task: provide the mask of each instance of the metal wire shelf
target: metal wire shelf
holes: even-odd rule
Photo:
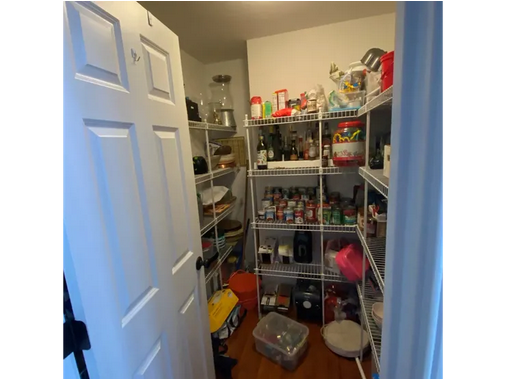
[[[275,169],[265,169],[261,170],[257,169],[252,170],[248,170],[248,176],[255,177],[261,177],[284,176],[302,176],[317,175],[321,174],[324,175],[347,174],[354,174],[358,173],[358,167],[311,167],[307,168],[297,168]]]
[[[215,170],[214,171],[199,175],[195,175],[195,184],[200,184],[219,177],[233,172],[236,171],[236,168],[219,168]]]
[[[370,345],[378,372],[380,372],[381,343],[381,331],[376,324],[372,316],[372,307],[375,302],[382,302],[383,298],[376,295],[372,289],[366,284],[365,289],[365,293],[362,293],[361,283],[357,283],[357,290],[359,297],[363,316],[362,318],[365,322],[370,341]]]
[[[220,252],[219,258],[218,259],[215,264],[211,267],[211,270],[205,275],[205,279],[206,285],[218,271],[229,256],[236,244],[237,243],[233,243],[233,244],[226,245],[224,252]]]
[[[189,127],[190,129],[199,130],[207,130],[224,132],[235,133],[237,132],[237,130],[233,128],[226,126],[217,124],[213,124],[205,122],[189,121]]]
[[[312,231],[333,232],[352,233],[356,233],[356,225],[324,225],[317,223],[295,224],[288,224],[284,222],[276,220],[271,222],[267,222],[256,218],[252,225],[252,229],[265,230],[307,230]]]
[[[391,107],[392,103],[393,95],[393,85],[386,90],[378,95],[368,102],[358,110],[357,116],[361,116],[373,110],[382,108]]]
[[[388,198],[389,179],[383,175],[383,170],[379,169],[377,170],[373,170],[369,168],[365,167],[359,167],[359,174],[379,192],[386,198]]]
[[[327,120],[349,118],[353,118],[357,117],[357,109],[351,110],[343,110],[331,112],[316,113],[301,115],[282,117],[273,118],[265,119],[249,119],[245,120],[245,127],[255,127],[269,125],[291,124],[298,123],[312,122],[322,120]]]
[[[367,256],[371,266],[376,279],[379,285],[381,292],[384,293],[385,264],[386,252],[386,238],[382,237],[370,237],[364,238],[361,230],[357,225],[356,231],[362,244]]]
[[[318,280],[323,278],[324,280],[340,282],[349,282],[344,276],[333,272],[327,269],[324,269],[322,274],[322,265],[318,264],[301,264],[297,263],[289,264],[276,263],[272,264],[262,264],[254,270],[257,275],[287,278],[292,278],[313,279]]]
[[[231,206],[220,214],[215,217],[217,218],[205,217],[204,216],[205,224],[201,229],[201,236],[202,236],[206,233],[218,223],[226,217],[231,213],[235,205],[235,203],[234,202]]]

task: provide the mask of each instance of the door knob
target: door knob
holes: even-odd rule
[[[203,267],[208,268],[209,268],[212,263],[217,260],[219,256],[219,252],[218,252],[215,254],[210,258],[205,260],[201,257],[199,256],[196,261],[196,269],[199,270]]]

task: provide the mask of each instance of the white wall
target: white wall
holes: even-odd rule
[[[335,84],[329,79],[329,68],[332,61],[343,71],[348,67],[349,63],[360,60],[369,48],[376,47],[389,51],[394,50],[395,28],[395,13],[359,19],[249,40],[247,44],[250,96],[261,96],[263,101],[270,100],[273,91],[287,88],[290,98],[298,98],[302,92],[309,90],[316,84],[323,84],[326,94],[335,88]]]
[[[245,137],[245,132],[243,126],[243,121],[246,113],[249,113],[249,93],[248,70],[246,59],[238,59],[236,60],[224,61],[205,65],[205,82],[207,87],[212,81],[212,76],[220,74],[226,74],[231,76],[230,88],[231,94],[234,104],[234,115],[237,126],[237,133],[233,136],[241,136]],[[246,179],[246,167],[242,167],[230,187],[233,193],[237,198],[237,203],[236,207],[232,213],[232,218],[243,222],[243,205],[245,201],[244,195]],[[227,139],[231,134],[222,136]],[[220,133],[215,133],[216,137],[220,137]]]
[[[232,76],[230,87],[231,93],[234,103],[234,114],[237,125],[237,132],[234,136],[245,136],[243,125],[245,114],[249,112],[249,88],[247,62],[243,59],[218,62],[205,65],[185,52],[181,50],[182,67],[185,86],[185,94],[193,101],[198,101],[201,92],[206,97],[206,101],[210,100],[210,94],[209,85],[212,81],[212,76],[219,74],[226,74]],[[246,167],[242,167],[236,175],[229,175],[218,178],[214,181],[214,185],[222,185],[231,189],[233,195],[237,197],[236,205],[230,217],[242,222],[245,202]],[[190,130],[190,134],[192,145],[192,155],[199,155],[206,156],[205,147],[205,134],[201,131]],[[230,133],[210,132],[210,139],[231,137]],[[209,182],[198,186],[198,191],[208,186]],[[248,216],[251,220],[251,207],[249,204],[247,208]],[[252,235],[249,233],[249,246],[252,250]],[[252,252],[248,253],[251,257]]]
[[[192,101],[197,101],[200,93],[204,91],[205,75],[205,65],[182,50],[181,51],[181,59],[185,92],[185,96],[189,96]]]

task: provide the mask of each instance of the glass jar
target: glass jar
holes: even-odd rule
[[[333,137],[332,146],[332,159],[335,166],[343,167],[344,166],[365,166],[365,140],[366,136],[363,128],[365,124],[360,121],[351,121],[349,122],[343,122],[338,124],[338,127]]]
[[[220,102],[222,110],[234,110],[233,102],[230,90],[231,75],[216,75],[212,77],[213,83],[210,83],[211,95],[211,102]]]

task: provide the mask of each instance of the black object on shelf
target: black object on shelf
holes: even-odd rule
[[[204,157],[200,156],[194,156],[193,159],[194,174],[197,175],[204,174],[208,172],[208,166],[206,161]]]
[[[293,245],[294,253],[294,258],[295,262],[300,263],[312,263],[312,231],[296,231],[294,235],[294,241]]]
[[[303,279],[298,279],[294,289],[293,294],[298,319],[312,321],[321,321],[322,317],[322,297],[321,282],[313,280]]]
[[[199,115],[198,107],[198,103],[192,102],[187,96],[186,99],[186,106],[187,110],[188,120],[192,121],[196,121],[198,122],[202,121]]]

